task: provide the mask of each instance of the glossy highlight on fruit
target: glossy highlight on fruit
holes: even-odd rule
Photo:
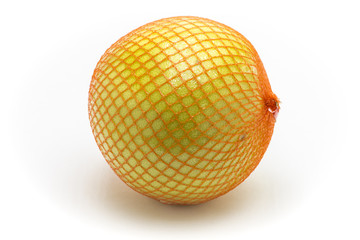
[[[165,203],[180,204],[198,204],[218,197],[233,189],[248,177],[258,164],[263,156],[270,141],[279,107],[279,100],[272,91],[262,63],[255,49],[247,39],[233,29],[222,24],[208,19],[196,17],[174,17],[159,20],[145,25],[122,37],[109,48],[101,58],[96,67],[90,84],[88,109],[91,127],[97,144],[106,160],[118,176],[129,186],[138,192]]]

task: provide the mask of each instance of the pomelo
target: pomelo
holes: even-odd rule
[[[198,204],[218,197],[233,189],[249,176],[264,155],[271,138],[279,106],[279,100],[272,91],[262,63],[255,49],[247,39],[232,28],[208,19],[196,17],[174,17],[159,20],[145,25],[122,37],[109,48],[101,58],[96,67],[90,84],[88,109],[91,127],[96,141],[104,157],[114,171],[128,186],[145,195],[165,203],[182,204]]]

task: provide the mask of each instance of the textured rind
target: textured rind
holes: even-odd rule
[[[108,49],[97,64],[90,84],[88,109],[91,127],[96,141],[103,155],[114,171],[128,186],[145,195],[165,203],[180,204],[198,204],[218,197],[231,190],[247,178],[259,163],[265,152],[272,136],[275,120],[272,113],[274,109],[269,103],[278,103],[277,97],[272,93],[268,79],[262,63],[256,51],[249,41],[236,31],[222,24],[208,19],[195,17],[174,17],[160,20],[144,25],[121,38]]]

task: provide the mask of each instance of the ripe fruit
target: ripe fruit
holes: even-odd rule
[[[195,204],[207,201],[222,195],[236,187],[251,173],[258,164],[266,150],[271,138],[275,121],[275,116],[279,109],[277,97],[273,94],[261,60],[251,43],[236,31],[220,23],[207,19],[195,17],[176,17],[159,20],[145,25],[121,38],[108,49],[98,62],[92,78],[89,94],[89,117],[95,139],[104,157],[118,176],[129,186],[138,192],[166,203],[183,204]]]

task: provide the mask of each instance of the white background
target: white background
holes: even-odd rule
[[[210,1],[183,0],[171,1],[104,1],[0,1],[0,69],[0,160],[0,239],[359,239],[360,207],[360,155],[359,72],[360,64],[359,1],[305,1],[228,1],[224,0]],[[259,166],[247,180],[234,190],[222,197],[204,204],[187,207],[162,205],[131,190],[115,176],[101,155],[92,136],[87,114],[87,93],[93,69],[103,52],[116,40],[130,31],[150,21],[178,15],[190,15],[206,17],[223,23],[242,33],[253,43],[264,63],[273,89],[282,102],[272,141],[266,154]]]

